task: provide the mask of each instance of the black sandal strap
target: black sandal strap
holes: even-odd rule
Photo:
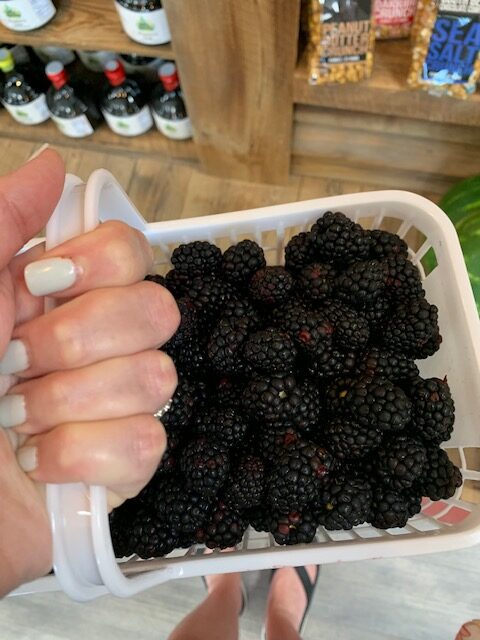
[[[307,600],[307,605],[305,609],[304,614],[302,618],[299,631],[302,632],[311,603],[320,572],[318,565],[316,568],[316,575],[313,582],[311,580],[304,566],[299,567],[294,567],[295,570],[301,582],[305,592]]]

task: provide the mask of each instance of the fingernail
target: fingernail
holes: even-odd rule
[[[35,470],[38,465],[38,452],[37,447],[33,446],[28,446],[20,448],[17,452],[17,461],[22,470],[28,473]]]
[[[35,159],[36,158],[44,151],[51,146],[47,143],[44,143],[41,147],[34,152],[28,159],[27,162],[28,162]]]
[[[1,426],[7,429],[25,423],[26,417],[25,396],[18,394],[12,394],[0,398],[0,426]]]
[[[15,339],[10,341],[4,354],[0,361],[0,374],[11,374],[21,372],[27,369],[29,365],[28,357],[26,347],[22,341],[18,339]]]
[[[37,261],[30,264],[25,268],[24,273],[25,280],[27,287],[32,295],[38,296],[42,296],[65,290],[74,284],[77,276],[77,270],[73,261],[67,258],[56,257]]]

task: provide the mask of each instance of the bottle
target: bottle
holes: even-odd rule
[[[86,87],[70,80],[66,70],[60,61],[52,61],[46,67],[45,71],[52,84],[47,93],[47,103],[52,119],[56,124],[61,133],[71,138],[82,138],[93,134],[95,128],[101,121],[101,115],[93,100],[89,96]]]
[[[51,0],[0,0],[0,23],[10,30],[17,31],[29,31],[41,27],[50,21],[56,13],[56,8]]]
[[[120,53],[119,58],[123,65],[127,74],[138,74],[142,76],[147,83],[153,84],[158,81],[158,71],[160,67],[166,61],[161,58],[155,58],[142,56],[135,54]]]
[[[76,51],[76,52],[82,63],[88,70],[97,73],[103,73],[105,65],[108,61],[116,59],[116,54],[110,51],[104,51],[100,50],[98,51]]]
[[[107,123],[113,132],[125,136],[136,136],[147,132],[153,125],[152,115],[147,104],[147,96],[137,81],[131,78],[127,78],[124,68],[120,61],[114,60],[106,63],[104,72],[108,80],[108,84],[103,93],[101,104],[101,109]]]
[[[157,128],[167,137],[178,140],[184,140],[192,137],[192,129],[190,121],[188,117],[175,65],[170,62],[162,65],[159,71],[160,84],[154,90],[152,96],[152,111]]]
[[[39,73],[31,73],[28,68],[20,67],[16,68],[12,53],[5,49],[0,49],[0,69],[5,74],[1,97],[1,101],[10,114],[17,122],[27,125],[35,125],[48,120],[49,114],[45,92],[47,88],[46,80]]]
[[[39,47],[33,47],[33,50],[40,60],[46,65],[52,61],[60,61],[65,67],[72,65],[76,62],[76,57],[74,51],[64,48],[53,46],[43,46]]]
[[[115,5],[121,21],[124,30],[131,39],[137,42],[148,45],[154,45],[163,44],[170,41],[171,37],[165,11],[162,6],[161,0],[115,0]]]
[[[5,43],[0,43],[0,47],[9,50],[12,54],[16,65],[27,65],[30,61],[30,57],[26,47],[22,45],[9,44]]]

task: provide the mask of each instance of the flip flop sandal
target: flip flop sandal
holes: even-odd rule
[[[318,565],[315,578],[313,582],[311,582],[310,578],[304,566],[293,567],[295,570],[301,582],[305,592],[307,600],[307,604],[302,618],[298,632],[302,635],[306,622],[307,616],[313,597],[320,573],[320,568]],[[261,640],[266,640],[266,634],[265,625],[263,625],[261,633]],[[270,582],[272,581],[275,573],[278,569],[272,569],[270,578]]]

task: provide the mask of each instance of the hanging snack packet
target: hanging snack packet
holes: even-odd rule
[[[371,74],[375,36],[373,24],[372,6],[373,0],[310,0],[308,7],[308,21],[309,29],[307,51],[310,84],[319,84],[331,82],[342,83],[367,79]]]
[[[407,81],[411,87],[427,89],[431,93],[437,95],[448,95],[464,99],[476,91],[476,83],[480,77],[480,0],[420,0],[415,26],[415,40],[413,48],[412,61]]]
[[[375,33],[377,39],[385,39],[404,38],[409,36],[415,13],[417,4],[417,0],[375,0],[375,8],[374,12],[375,20]]]

